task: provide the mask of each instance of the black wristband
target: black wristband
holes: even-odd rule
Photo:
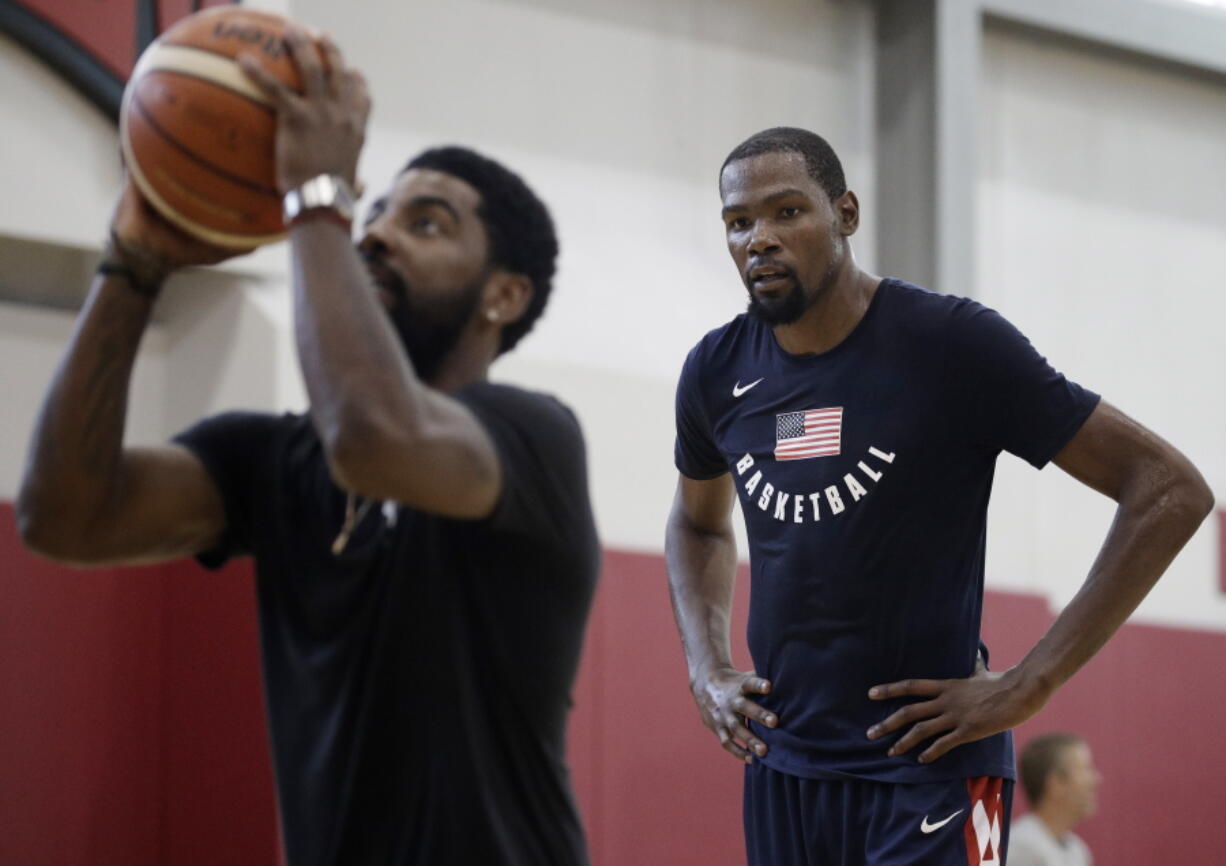
[[[96,274],[106,277],[118,277],[124,280],[133,291],[142,296],[152,300],[158,297],[165,276],[159,272],[142,274],[130,264],[129,258],[135,256],[138,264],[145,264],[140,261],[140,256],[125,248],[112,229],[108,239],[102,260],[97,267]]]
[[[96,274],[106,277],[121,277],[133,291],[142,296],[152,300],[158,297],[161,286],[160,282],[153,284],[140,280],[136,277],[129,267],[119,262],[104,260],[97,266]]]

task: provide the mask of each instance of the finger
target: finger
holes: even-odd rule
[[[888,684],[874,686],[869,690],[868,695],[870,699],[879,700],[902,697],[919,696],[934,696],[941,692],[948,681],[940,680],[909,679]]]
[[[875,739],[897,730],[910,723],[938,715],[940,710],[935,701],[930,701],[904,706],[883,721],[869,728],[866,736],[871,740]]]
[[[363,129],[371,111],[371,101],[366,79],[359,71],[350,69],[345,74],[346,83],[341,98],[348,104],[354,106],[359,116]]]
[[[726,728],[720,728],[717,731],[722,747],[731,754],[746,763],[752,762],[752,755],[735,742],[729,732]]]
[[[777,718],[774,713],[767,710],[756,703],[742,696],[738,696],[731,701],[730,705],[733,710],[738,713],[771,728],[775,727],[777,723]]]
[[[341,95],[342,91],[350,89],[352,76],[349,70],[346,70],[341,52],[329,35],[324,35],[318,44],[323,66],[330,79],[334,96]]]
[[[755,676],[752,676],[745,679],[741,685],[741,690],[742,694],[748,694],[752,693],[763,694],[769,694],[773,685],[767,679]]]
[[[285,110],[292,107],[292,102],[296,98],[292,93],[280,80],[264,69],[257,59],[252,54],[243,54],[238,56],[238,62],[242,70],[252,82],[278,110]]]
[[[919,763],[930,763],[967,740],[959,731],[960,730],[956,728],[944,736],[938,739],[918,757]]]
[[[954,727],[954,721],[945,715],[915,725],[900,739],[895,743],[887,753],[890,757],[904,754],[920,743]]]
[[[299,29],[291,28],[286,31],[285,39],[302,79],[304,95],[309,99],[316,99],[327,94],[327,77],[320,60],[319,53],[315,45],[306,32]]]
[[[359,70],[350,70],[350,74],[349,78],[353,92],[353,99],[362,109],[364,116],[369,112],[371,105],[368,83],[364,75]]]
[[[759,756],[764,756],[768,750],[766,744],[752,734],[750,730],[741,723],[739,719],[732,719],[729,723],[728,728],[735,739],[741,743],[744,743],[748,750]]]

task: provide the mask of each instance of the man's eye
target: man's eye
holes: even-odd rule
[[[437,220],[429,216],[420,216],[412,221],[411,228],[415,233],[430,235],[438,234],[441,228]]]
[[[788,219],[794,218],[795,216],[799,215],[800,211],[797,207],[788,206],[781,208],[780,213],[781,217]]]
[[[740,217],[729,220],[727,225],[730,230],[742,230],[748,227],[749,222],[747,218]]]

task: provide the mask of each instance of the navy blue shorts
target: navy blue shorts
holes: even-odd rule
[[[756,761],[745,769],[744,820],[749,866],[988,866],[1003,866],[1007,844],[1014,782],[993,776],[923,784],[897,784],[855,779],[825,780],[803,778],[775,771]]]

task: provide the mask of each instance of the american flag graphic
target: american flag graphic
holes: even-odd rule
[[[803,459],[840,454],[843,407],[837,407],[777,414],[777,432],[774,456],[778,461]]]

